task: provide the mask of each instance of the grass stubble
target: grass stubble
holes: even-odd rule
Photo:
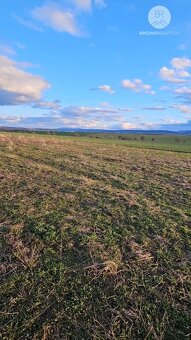
[[[190,302],[190,263],[191,259],[190,218],[190,171],[191,157],[189,153],[182,153],[134,148],[116,144],[101,144],[96,141],[91,142],[70,139],[54,138],[49,139],[42,136],[14,135],[1,133],[0,138],[0,179],[1,193],[0,202],[1,210],[0,221],[1,243],[1,339],[148,339],[189,339],[191,333]]]

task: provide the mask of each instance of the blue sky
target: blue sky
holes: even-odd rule
[[[78,128],[129,129],[139,128],[144,129],[154,129],[191,130],[191,41],[190,37],[191,27],[191,0],[183,0],[179,2],[174,0],[159,1],[149,0],[63,0],[55,1],[35,0],[28,2],[24,0],[7,0],[0,3],[1,20],[0,27],[0,126],[34,127],[41,128],[68,127]],[[153,27],[148,20],[148,13],[154,7],[159,5],[168,8],[171,14],[171,22],[164,28]]]

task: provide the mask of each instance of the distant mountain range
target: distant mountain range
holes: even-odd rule
[[[150,134],[148,135],[156,134],[154,135],[159,134],[159,135],[164,134],[187,135],[191,135],[191,130],[189,131],[182,131],[158,130],[130,130],[113,130],[93,129],[72,128],[58,128],[54,129],[32,128],[12,127],[0,126],[0,131],[15,131],[20,132],[18,131],[25,132],[40,132],[61,133],[68,132],[91,133],[106,133],[127,134]]]

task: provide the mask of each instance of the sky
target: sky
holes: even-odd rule
[[[0,126],[39,128],[80,128],[103,129],[138,129],[191,130],[191,0],[146,0],[60,0],[56,1],[36,0],[31,1],[21,0],[7,0],[0,2]]]

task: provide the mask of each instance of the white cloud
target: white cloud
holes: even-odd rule
[[[91,88],[90,90],[92,91],[96,91],[98,90],[109,93],[110,94],[114,94],[115,92],[115,90],[109,85],[99,85],[99,86],[95,88]]]
[[[187,78],[191,77],[191,75],[188,71],[184,70],[180,70],[178,73],[178,76],[182,78]]]
[[[185,102],[185,104],[191,104],[191,87],[184,86],[182,87],[176,88],[174,91],[174,92],[178,98],[182,98]]]
[[[173,91],[177,94],[182,95],[191,95],[191,87],[187,87],[186,86],[179,88],[175,89],[175,91]]]
[[[184,58],[173,58],[170,62],[172,68],[169,68],[165,66],[163,66],[160,70],[159,74],[162,80],[172,83],[186,83],[191,75],[186,69],[191,67],[191,60],[183,57]]]
[[[135,79],[132,81],[128,79],[124,79],[121,84],[123,88],[131,90],[135,92],[144,92],[144,93],[153,95],[156,93],[152,90],[152,86],[147,84],[145,84],[139,79]]]
[[[181,104],[175,104],[170,107],[173,108],[177,109],[182,113],[187,114],[191,114],[191,107],[187,105]]]
[[[186,81],[187,80],[183,79],[182,78],[183,73],[181,72],[177,72],[173,69],[168,68],[164,66],[160,69],[160,73],[159,73],[162,80],[172,83],[185,83]]]
[[[183,57],[181,58],[173,58],[170,63],[172,66],[174,68],[179,70],[180,69],[190,68],[191,66],[191,59],[190,59]]]
[[[80,10],[84,11],[88,11],[92,10],[94,4],[97,7],[102,8],[106,7],[105,2],[104,0],[71,0],[71,1],[74,5],[74,6]]]
[[[125,130],[132,129],[136,129],[137,127],[137,125],[129,123],[130,122],[124,122],[120,124],[120,128]]]
[[[30,103],[40,101],[42,96],[42,92],[46,89],[50,87],[49,83],[41,77],[30,73],[23,70],[19,64],[12,60],[4,56],[0,56],[0,105],[13,105],[25,103]]]
[[[111,93],[109,94],[114,94],[115,92],[110,85],[101,85],[97,87],[99,88],[98,89],[104,92]]]
[[[83,36],[84,34],[79,27],[78,18],[82,13],[80,12],[90,12],[95,7],[102,8],[106,7],[104,0],[70,0],[64,1],[60,3],[53,0],[53,1],[46,2],[42,5],[34,8],[30,13],[30,18],[23,18],[15,14],[12,15],[18,22],[24,26],[32,29],[38,31],[43,31],[41,26],[43,25],[52,29],[58,32],[64,32],[76,36]]]
[[[135,91],[137,91],[137,87],[135,83],[127,79],[126,79],[122,81],[122,87],[128,89]]]
[[[92,0],[71,0],[72,3],[79,9],[83,11],[90,11],[92,7]]]
[[[46,26],[51,28],[56,31],[61,32],[66,32],[72,35],[77,36],[81,35],[80,29],[79,28],[77,24],[75,14],[70,10],[66,10],[62,9],[55,3],[49,3],[39,7],[37,7],[32,10],[31,14],[34,19],[36,19],[42,23]]]
[[[165,85],[165,86],[160,87],[161,90],[170,90],[177,96],[175,97],[183,98],[185,104],[190,104],[191,102],[191,89],[188,85],[190,82],[191,73],[189,73],[188,69],[191,68],[191,59],[185,58],[187,57],[183,57],[181,58],[173,58],[170,62],[172,68],[167,68],[169,67],[163,66],[160,70],[160,75],[161,79],[172,84],[177,85],[179,84],[179,87],[173,87],[171,88]],[[182,87],[180,86],[182,83]]]

